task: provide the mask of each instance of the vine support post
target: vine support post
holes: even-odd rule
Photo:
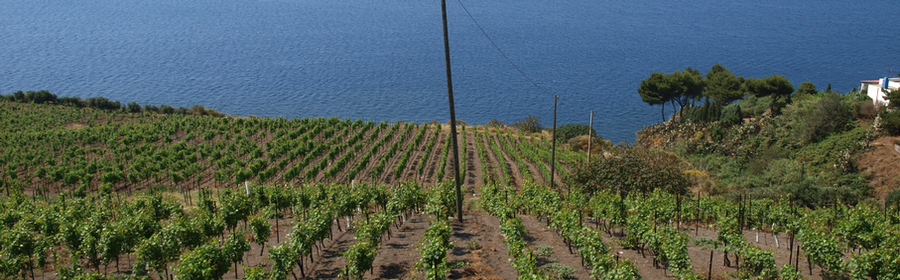
[[[551,156],[550,185],[551,189],[555,189],[555,182],[554,178],[555,174],[555,157],[556,135],[556,121],[557,105],[558,95],[554,95],[554,100],[553,121],[551,151]]]
[[[588,136],[589,136],[588,140],[588,151],[587,149],[588,155],[588,159],[587,161],[590,166],[591,160],[592,145],[593,133],[593,119],[594,111],[590,111],[590,118]]]
[[[454,155],[453,162],[456,192],[456,208],[457,220],[463,222],[461,184],[460,180],[459,161],[457,137],[455,113],[451,69],[447,17],[446,0],[441,0],[444,48],[447,82],[449,106],[451,135],[452,146]]]

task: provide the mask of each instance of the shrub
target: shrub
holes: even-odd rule
[[[175,108],[169,105],[166,105],[164,104],[159,106],[159,112],[165,114],[170,114],[175,113]]]
[[[882,114],[881,125],[883,130],[890,135],[895,136],[900,135],[900,110],[895,110],[893,111],[888,111]]]
[[[573,138],[568,141],[569,146],[575,151],[587,151],[588,147],[589,136],[585,135],[581,135]],[[591,145],[592,145],[591,150],[596,151],[606,149],[612,145],[610,141],[601,139],[603,138],[598,136],[593,138]]]
[[[895,207],[900,206],[900,189],[894,189],[889,192],[888,193],[885,199],[885,204],[888,206],[893,206]]]
[[[62,97],[57,100],[58,103],[62,105],[69,105],[73,106],[77,108],[83,108],[87,106],[86,102],[80,98],[76,97]]]
[[[743,120],[743,114],[740,105],[729,105],[724,108],[720,116],[720,120],[722,124],[727,126],[740,124]]]
[[[557,141],[561,142],[565,142],[577,136],[586,135],[596,136],[596,130],[592,129],[587,125],[581,124],[567,124],[557,127],[556,132],[556,137]]]
[[[183,115],[187,115],[191,114],[191,110],[185,107],[180,107],[176,109],[175,109],[174,113],[176,114]]]
[[[492,119],[484,126],[489,127],[500,127],[508,125],[496,119]]]
[[[51,102],[55,102],[57,99],[57,95],[53,94],[46,90],[36,91],[30,91],[26,92],[25,96],[26,102],[42,103]]]
[[[110,110],[117,110],[121,109],[121,105],[119,101],[111,101],[104,97],[92,97],[87,99],[88,106],[99,109]]]
[[[38,103],[57,102],[57,96],[53,94],[46,90],[42,90],[40,91],[28,91],[26,92],[18,91],[6,96],[0,96],[0,100],[5,100],[10,102],[31,103]]]
[[[647,194],[658,188],[666,192],[674,194],[682,194],[686,193],[689,183],[684,173],[684,163],[675,155],[669,152],[637,148],[624,148],[612,156],[594,161],[590,165],[584,164],[577,167],[572,176],[571,181],[584,192],[590,194],[602,190],[608,190],[625,193],[636,192]]]
[[[513,127],[523,132],[530,133],[541,132],[543,128],[540,122],[538,117],[530,116],[532,115],[527,115],[525,119],[514,122]]]
[[[741,106],[741,110],[746,114],[756,117],[760,117],[769,110],[769,105],[772,100],[772,96],[758,97],[754,95],[749,95],[744,99],[735,103],[736,105]],[[774,106],[776,111],[778,111],[786,106],[790,102],[790,98],[781,98],[775,102]]]
[[[140,113],[142,109],[140,105],[136,102],[129,102],[126,108],[129,113]]]
[[[784,110],[784,114],[793,132],[792,136],[798,140],[797,143],[804,144],[817,141],[825,137],[833,131],[839,131],[844,129],[851,116],[850,110],[846,103],[842,102],[839,94],[827,94],[820,98],[801,101],[791,105]]]

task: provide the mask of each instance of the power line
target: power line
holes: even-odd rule
[[[542,87],[532,79],[505,54],[486,32],[480,24],[469,11],[461,1],[462,0],[456,0],[470,18],[476,25],[482,33],[502,56],[524,77],[531,83],[545,94],[550,97],[556,98],[555,95],[550,93]],[[563,102],[559,102],[562,106],[576,114],[583,115],[585,114],[580,114],[575,110],[569,107]]]

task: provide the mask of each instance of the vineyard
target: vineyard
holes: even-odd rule
[[[769,199],[711,197],[694,193],[675,195],[657,189],[631,193],[586,189],[570,181],[588,154],[564,148],[557,149],[555,175],[560,189],[549,189],[551,140],[547,134],[526,134],[506,127],[458,126],[461,173],[466,196],[464,222],[454,220],[453,166],[448,124],[383,122],[329,118],[304,119],[219,117],[93,109],[54,105],[0,102],[0,163],[3,195],[0,203],[0,279],[316,279],[327,278],[374,279],[394,278],[459,279],[704,279],[708,277],[747,279],[897,279],[900,273],[900,211],[867,203],[811,209],[795,206],[792,197]]]

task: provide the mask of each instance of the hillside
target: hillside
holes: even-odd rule
[[[873,126],[874,112],[870,102],[852,95],[823,94],[800,97],[791,104],[784,105],[778,114],[761,110],[759,105],[768,103],[752,97],[722,108],[722,119],[715,121],[672,121],[648,127],[638,132],[637,146],[671,151],[688,161],[696,168],[711,176],[716,185],[704,192],[732,195],[746,194],[756,197],[775,198],[792,195],[810,207],[820,207],[837,203],[853,205],[860,201],[875,200],[883,202],[887,193],[896,188],[890,169],[896,169],[896,165],[891,165],[894,154],[886,152],[891,145],[884,144],[891,137],[879,138],[887,133]]]
[[[220,117],[153,113],[149,112],[135,113],[52,105],[3,103],[0,107],[4,120],[2,127],[5,133],[2,157],[7,185],[24,188],[26,193],[72,191],[93,191],[102,187],[130,191],[161,185],[187,191],[212,187],[232,186],[249,182],[264,185],[298,185],[306,182],[329,183],[362,182],[391,185],[411,179],[428,185],[451,180],[452,162],[449,154],[449,130],[446,125],[375,122],[370,121],[330,119],[285,119]],[[541,134],[525,135],[511,129],[461,126],[459,139],[464,181],[472,185],[506,181],[520,186],[524,181],[549,182],[549,137]],[[569,165],[585,155],[560,149],[557,178],[564,178]]]
[[[799,186],[839,179],[862,175],[855,171],[832,176],[826,165],[843,147],[854,147],[865,124],[837,130],[813,144],[797,146],[772,158],[753,156],[744,159],[747,172],[723,173],[746,148],[734,141],[716,143],[711,125],[671,122],[642,132],[643,147],[596,145],[591,165],[585,165],[587,155],[563,144],[556,149],[556,189],[549,188],[550,139],[547,133],[524,134],[507,126],[458,126],[464,189],[463,222],[455,219],[447,124],[380,123],[332,118],[297,119],[220,116],[201,107],[161,112],[142,109],[110,109],[0,101],[0,160],[4,195],[0,199],[0,279],[337,279],[519,279],[696,279],[710,275],[718,279],[760,277],[827,279],[837,275],[888,275],[899,268],[877,265],[897,257],[899,211],[880,211],[863,197],[858,204],[801,207],[791,199],[758,191],[757,181],[778,177],[757,166],[767,163],[787,165],[788,176],[817,173]],[[743,137],[725,138],[757,143],[778,119],[762,119],[729,128]],[[809,165],[795,171],[785,155],[806,155]],[[859,160],[859,170],[874,170]]]

